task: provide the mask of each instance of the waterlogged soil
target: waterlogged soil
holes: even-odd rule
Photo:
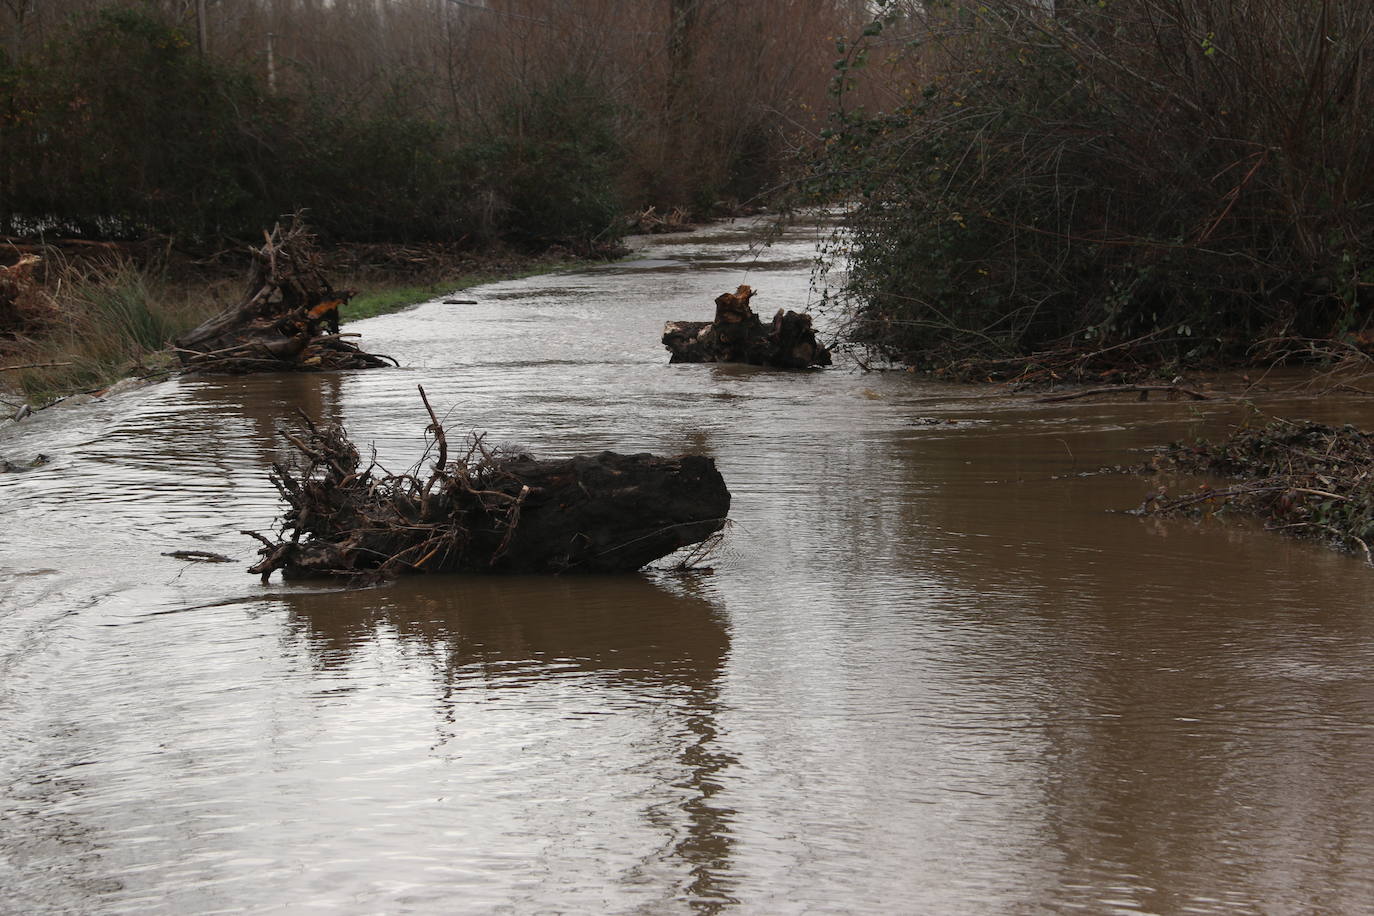
[[[1199,403],[1096,399],[1060,403],[845,367],[799,374],[732,366],[669,365],[658,340],[665,319],[707,320],[716,294],[750,283],[760,310],[805,309],[816,230],[796,230],[770,249],[751,249],[748,224],[645,240],[633,261],[468,290],[469,305],[431,304],[349,326],[407,368],[371,372],[172,381],[62,413],[47,410],[0,433],[0,456],[29,469],[0,475],[0,911],[7,913],[375,912],[832,913],[1357,913],[1374,901],[1374,572],[1359,558],[1241,524],[1141,518],[1104,510],[1135,507],[1159,480],[1084,471],[1142,461],[1140,449],[1181,437],[1219,436],[1253,410],[1374,428],[1369,399],[1268,381],[1237,397]],[[419,456],[427,423],[418,384],[449,422],[549,458],[604,449],[711,455],[733,491],[733,528],[710,573],[611,577],[424,577],[362,592],[260,583],[244,572],[256,549],[240,530],[268,528],[279,508],[266,471],[288,451],[276,422],[297,410],[341,422],[397,471]],[[193,563],[166,554],[187,549],[230,555],[236,564]]]

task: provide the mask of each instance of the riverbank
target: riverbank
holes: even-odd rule
[[[247,270],[237,253],[208,262],[168,255],[158,261],[105,251],[96,255],[51,249],[0,287],[0,405],[8,415],[24,409],[37,410],[70,395],[102,392],[123,378],[157,378],[172,374],[177,364],[169,342],[238,300]],[[478,254],[448,250],[443,247],[341,246],[324,252],[324,270],[335,288],[359,291],[339,312],[342,323],[399,311],[425,301],[496,281],[541,275],[588,262],[559,249],[536,256],[502,249]]]

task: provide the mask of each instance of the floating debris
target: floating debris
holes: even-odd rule
[[[830,352],[817,341],[810,315],[779,309],[769,325],[765,325],[751,307],[749,302],[757,292],[747,285],[740,285],[735,293],[724,293],[715,299],[716,315],[712,322],[670,321],[665,324],[662,341],[671,353],[670,363],[738,363],[794,369],[827,366],[832,362]]]
[[[1276,419],[1261,427],[1241,427],[1222,442],[1172,443],[1160,452],[1151,469],[1209,473],[1240,480],[1230,486],[1214,488],[1206,484],[1194,492],[1172,497],[1163,486],[1149,494],[1133,514],[1164,516],[1184,514],[1205,515],[1238,512],[1264,519],[1266,528],[1286,534],[1327,539],[1347,549],[1359,548],[1368,562],[1374,563],[1369,544],[1374,538],[1374,436],[1350,426],[1335,427],[1313,422]]]
[[[540,461],[523,454],[508,455],[486,445],[482,435],[470,436],[463,456],[451,459],[446,433],[420,389],[432,422],[427,431],[432,438],[426,458],[404,474],[389,474],[370,462],[364,469],[358,451],[340,425],[317,426],[307,418],[305,435],[286,434],[299,456],[291,466],[276,464],[271,479],[288,506],[277,539],[245,531],[263,544],[260,561],[249,570],[266,580],[275,569],[288,578],[331,576],[366,584],[419,572],[628,572],[710,537],[725,526],[731,497],[712,459],[695,455],[670,458],[612,453]],[[429,470],[421,469],[431,450],[437,453]]]
[[[161,553],[164,556],[194,562],[223,563],[230,563],[235,562],[233,558],[220,554],[206,551],[194,550],[179,550]]]

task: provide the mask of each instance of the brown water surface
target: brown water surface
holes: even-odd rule
[[[396,356],[406,369],[346,374],[176,381],[64,413],[48,410],[0,434],[0,454],[17,461],[45,452],[48,465],[0,478],[0,911],[8,913],[416,912],[429,913],[895,913],[1374,913],[1374,575],[1358,559],[1241,525],[1149,521],[1106,511],[1136,505],[1156,481],[1076,472],[1140,459],[1138,449],[1182,436],[1218,433],[1247,415],[1242,403],[1036,402],[987,390],[843,368],[795,375],[741,367],[669,366],[657,340],[665,318],[708,318],[715,294],[751,282],[762,310],[806,307],[813,235],[799,229],[768,250],[750,250],[747,224],[647,241],[637,261],[470,290],[478,305],[433,304],[356,324],[370,349]],[[395,470],[418,458],[426,422],[417,383],[451,422],[549,457],[607,449],[713,455],[732,490],[734,527],[712,574],[597,578],[424,578],[365,592],[259,583],[243,572],[256,548],[239,530],[268,528],[278,508],[265,471],[284,451],[276,423],[297,409],[342,422]],[[1275,390],[1250,397],[1272,413],[1374,426],[1374,405],[1357,398]],[[163,555],[184,548],[231,554],[236,565],[191,565]]]

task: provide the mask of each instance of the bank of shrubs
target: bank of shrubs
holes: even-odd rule
[[[201,7],[211,27],[198,36],[193,4],[156,0],[56,0],[0,10],[0,131],[0,234],[101,238],[171,236],[183,245],[214,247],[226,239],[254,238],[280,214],[305,207],[322,237],[332,241],[441,242],[592,251],[615,241],[628,214],[651,206],[705,216],[756,197],[776,182],[793,144],[804,101],[820,108],[831,34],[849,28],[861,0],[762,0],[745,6],[722,0],[676,0],[652,4],[614,0],[453,4],[400,0],[379,4],[272,4],[252,0]]]
[[[1374,66],[1374,21],[1364,0],[1256,0],[1239,4],[1225,0],[959,0],[918,4],[889,2],[859,40],[842,43],[835,84],[839,107],[812,185],[822,198],[852,200],[842,245],[851,258],[837,293],[855,304],[855,337],[926,366],[1054,349],[1150,344],[1154,359],[1168,362],[1253,356],[1264,342],[1306,337],[1359,337],[1374,303]]]
[[[200,54],[181,30],[144,10],[114,6],[70,22],[40,53],[0,68],[0,233],[112,238],[168,235],[190,245],[253,237],[282,213],[305,207],[318,230],[331,239],[356,241],[505,241],[541,247],[555,242],[586,247],[614,235],[625,204],[616,181],[616,111],[598,95],[598,87],[571,75],[512,94],[480,129],[465,128],[414,105],[405,85],[383,87],[365,104],[356,104],[306,82],[289,92],[270,93],[261,78],[240,66]]]

